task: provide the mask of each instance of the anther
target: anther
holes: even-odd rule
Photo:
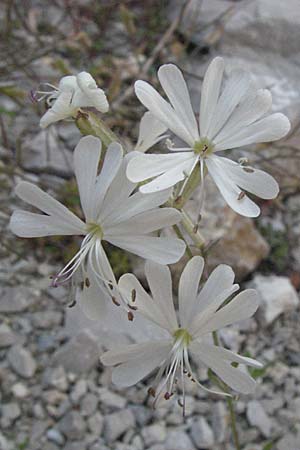
[[[76,300],[74,299],[69,305],[68,303],[68,307],[71,308],[75,306],[76,304]]]
[[[254,173],[255,170],[253,168],[249,167],[243,167],[243,170],[248,173]]]
[[[165,400],[169,400],[171,396],[172,395],[168,392],[167,391],[164,395]]]
[[[90,282],[89,278],[86,278],[85,281],[85,285],[86,287],[90,287]]]
[[[155,397],[156,393],[155,389],[153,387],[149,387],[148,392],[147,390],[149,396]]]
[[[117,306],[120,306],[120,304],[113,295],[111,298],[113,303]]]
[[[245,197],[246,193],[243,191],[241,191],[238,196],[237,200],[241,200]]]
[[[84,289],[84,281],[81,281],[80,284],[80,288],[82,292]]]
[[[179,406],[182,408],[184,407],[184,405],[181,400],[182,399],[178,399],[177,401]]]
[[[133,321],[134,317],[133,313],[131,312],[133,311],[128,311],[128,319],[129,321]]]
[[[132,305],[128,304],[127,306],[134,311],[135,311],[139,308],[136,306]]]
[[[113,289],[113,285],[112,281],[110,281],[108,282],[108,286],[112,291]]]
[[[136,289],[133,289],[131,292],[131,299],[133,303],[136,301]]]

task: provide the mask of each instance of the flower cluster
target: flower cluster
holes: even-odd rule
[[[199,291],[199,287],[205,260],[200,256],[192,256],[182,271],[178,291],[178,311],[174,307],[171,273],[167,265],[179,261],[187,248],[180,226],[184,219],[181,208],[176,206],[176,199],[192,193],[195,172],[200,183],[199,213],[203,205],[207,172],[211,176],[229,206],[238,213],[250,217],[256,217],[261,209],[247,196],[246,191],[264,199],[276,198],[279,188],[272,176],[245,163],[238,163],[218,154],[218,152],[252,144],[273,141],[286,135],[290,128],[289,120],[283,114],[270,112],[272,101],[270,92],[265,89],[256,90],[246,72],[235,70],[224,81],[224,60],[218,56],[209,65],[203,81],[198,122],[192,108],[187,86],[179,69],[173,64],[163,65],[158,72],[159,80],[168,98],[169,103],[147,82],[139,80],[135,85],[136,95],[147,109],[140,123],[139,136],[135,148],[126,154],[119,142],[111,142],[106,149],[99,138],[89,135],[81,138],[74,151],[74,169],[83,215],[79,217],[38,187],[25,181],[18,184],[15,192],[23,201],[40,210],[42,214],[20,210],[13,211],[9,228],[18,236],[28,238],[55,235],[77,235],[83,237],[76,255],[52,278],[53,287],[70,280],[74,296],[87,316],[105,323],[111,311],[119,307],[126,321],[142,324],[145,339],[119,349],[110,349],[101,356],[103,365],[112,366],[112,382],[124,387],[133,385],[157,370],[157,374],[148,391],[156,403],[162,399],[169,400],[177,389],[181,389],[183,408],[185,403],[185,385],[187,378],[207,391],[226,396],[230,395],[228,387],[238,392],[247,394],[253,392],[256,383],[245,369],[240,371],[240,365],[261,367],[260,363],[251,358],[236,354],[218,345],[217,333],[220,328],[251,317],[259,306],[256,292],[249,289],[234,296],[239,287],[234,281],[234,273],[229,266],[219,265]],[[51,85],[52,91],[37,91],[40,100],[46,98],[49,108],[40,121],[42,128],[65,118],[75,118],[80,110],[89,121],[88,107],[104,113],[108,111],[108,103],[104,91],[99,88],[89,73],[83,72],[62,78],[57,89]],[[151,296],[133,274],[125,274],[117,281],[105,251],[105,242],[145,259],[145,274]],[[201,364],[211,370],[220,381],[218,390],[213,390],[199,383],[195,364]],[[146,151],[167,137],[168,153],[145,154]],[[184,142],[185,146],[177,148],[169,139],[168,130]]]

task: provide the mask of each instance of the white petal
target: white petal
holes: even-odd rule
[[[179,291],[178,295],[179,299],[179,311],[180,323],[181,327],[185,328],[188,326],[190,318],[195,312],[195,306],[199,285],[203,270],[204,264],[204,259],[199,256],[194,256],[186,265],[181,275],[179,283]]]
[[[145,344],[134,344],[125,348],[118,353],[113,351],[106,352],[101,358],[102,363],[108,365],[112,365],[111,362],[118,363],[115,361],[120,361],[120,365],[113,370],[112,376],[112,380],[117,386],[126,387],[134,385],[148,375],[165,360],[171,348],[172,344],[170,341],[157,342],[153,341]]]
[[[13,233],[20,237],[28,237],[26,238],[59,235],[73,235],[79,233],[78,227],[73,226],[73,227],[68,224],[63,222],[55,217],[28,212],[28,211],[17,210],[13,212],[10,221],[10,228]]]
[[[139,191],[130,196],[127,201],[122,204],[118,210],[113,211],[106,219],[103,225],[110,223],[111,225],[116,224],[129,219],[145,211],[150,210],[166,203],[171,194],[171,190],[167,189],[156,193],[148,194],[143,194]]]
[[[241,190],[234,182],[230,176],[230,174],[225,171],[221,161],[221,158],[214,155],[210,155],[206,160],[206,165],[209,172],[217,186],[220,192],[228,204],[233,210],[242,215],[248,217],[257,217],[260,213],[260,208],[251,200],[245,195],[241,198]]]
[[[141,102],[156,118],[162,122],[176,135],[193,147],[194,142],[193,138],[189,132],[182,123],[181,119],[174,110],[170,104],[163,99],[160,95],[151,85],[143,81],[139,80],[135,82],[135,92],[138,98]]]
[[[225,306],[219,310],[207,321],[199,332],[198,335],[206,334],[212,332],[238,321],[244,320],[252,316],[256,311],[259,305],[258,296],[256,291],[252,289],[247,289],[239,294]]]
[[[270,142],[278,140],[282,138],[290,131],[291,125],[288,118],[283,114],[279,113],[275,113],[249,125],[238,132],[231,137],[227,138],[216,146],[216,150],[222,150],[234,148],[246,145],[264,142]]]
[[[237,163],[226,158],[222,157],[218,157],[219,164],[222,164],[224,170],[232,180],[236,184],[242,189],[264,199],[273,199],[278,195],[279,191],[279,187],[277,182],[272,176],[261,170],[244,167]]]
[[[207,352],[207,347],[203,347],[199,344],[196,351],[194,355],[199,358],[203,361],[205,365],[213,370],[228,386],[237,391],[246,394],[253,393],[255,389],[256,385],[255,381],[247,374],[234,367],[227,361],[220,359],[220,355],[213,352],[215,351]]]
[[[77,82],[81,90],[84,94],[80,99],[79,95],[76,100],[74,97],[75,102],[79,103],[78,106],[94,106],[98,110],[103,113],[107,112],[109,108],[109,105],[105,94],[103,90],[97,87],[96,82],[90,74],[86,72],[82,72],[77,75]]]
[[[172,280],[170,270],[167,266],[162,265],[155,263],[151,261],[147,261],[145,265],[145,273],[150,290],[153,298],[157,305],[159,309],[159,313],[164,316],[165,320],[168,324],[168,328],[171,332],[175,332],[178,328],[178,324],[176,315],[174,307],[172,289]]]
[[[183,256],[186,246],[183,240],[175,238],[140,236],[117,236],[111,237],[107,240],[114,245],[139,256],[143,258],[151,260],[160,264],[171,264],[176,262]]]
[[[217,149],[219,144],[222,145],[222,142],[234,137],[234,135],[247,126],[258,120],[270,110],[272,105],[272,96],[269,90],[265,89],[251,91],[235,109],[230,118],[214,139],[214,143]]]
[[[143,116],[140,123],[138,140],[134,150],[144,153],[150,148],[163,139],[167,137],[167,135],[164,135],[168,128],[161,122],[151,113],[148,110]]]
[[[82,208],[87,221],[94,221],[96,217],[95,204],[95,188],[97,173],[101,152],[101,140],[93,136],[86,136],[81,138],[74,151],[74,167]]]
[[[240,70],[233,71],[225,85],[224,89],[218,101],[217,105],[215,109],[214,116],[207,133],[207,137],[212,140],[219,132],[229,118],[232,113],[237,105],[238,105],[249,90],[250,86],[250,79],[248,73]]]
[[[109,225],[106,230],[104,226],[104,240],[115,235],[140,235],[145,234],[167,227],[171,226],[180,222],[182,217],[180,212],[173,208],[157,208],[147,211],[143,212],[125,221],[119,223],[115,225]]]
[[[59,91],[63,91],[66,92],[70,91],[74,92],[77,88],[78,90],[78,85],[76,80],[76,76],[64,76],[60,81],[58,87]]]
[[[63,205],[59,202],[43,191],[38,187],[31,183],[27,182],[20,182],[16,187],[15,191],[19,198],[33,206],[39,209],[45,213],[58,219],[67,226],[71,229],[77,230],[77,234],[85,234],[85,224],[74,214]]]
[[[60,93],[51,108],[47,110],[40,120],[40,127],[45,128],[55,122],[71,117],[76,114],[76,108],[71,104],[73,95],[73,92],[69,91]]]
[[[173,64],[164,64],[158,71],[158,78],[173,107],[185,128],[189,133],[194,142],[195,141],[199,140],[199,132],[197,122],[193,111],[189,94],[186,83],[180,70]]]
[[[200,133],[202,137],[206,137],[213,117],[215,112],[216,105],[219,97],[221,85],[223,77],[224,67],[224,60],[220,57],[215,57],[209,65],[205,74],[203,82],[201,91],[200,114],[199,121],[200,129]]]
[[[115,142],[109,145],[106,152],[102,169],[96,181],[95,192],[95,203],[94,207],[95,211],[95,217],[98,217],[100,210],[102,204],[107,191],[111,184],[113,180],[116,176],[121,166],[122,162],[123,151],[121,145]]]
[[[183,153],[169,154],[142,154],[132,158],[128,164],[127,171],[127,175],[129,179],[133,182],[140,182],[164,173],[170,170],[179,166],[188,161],[194,161],[194,154],[191,152],[187,153]]]

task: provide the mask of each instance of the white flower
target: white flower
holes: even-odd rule
[[[150,341],[125,346],[116,350],[109,350],[102,355],[101,360],[104,365],[113,366],[112,379],[115,384],[124,387],[130,386],[138,382],[158,368],[158,372],[149,392],[157,399],[163,397],[168,400],[174,393],[177,377],[180,381],[184,400],[185,378],[188,378],[206,390],[201,384],[192,368],[190,357],[208,367],[231,388],[246,395],[255,389],[255,382],[247,373],[231,364],[235,363],[257,367],[263,367],[260,363],[250,358],[241,356],[207,341],[208,335],[228,325],[248,318],[253,315],[258,307],[257,292],[251,288],[236,295],[229,303],[225,302],[239,287],[234,281],[234,273],[228,265],[220,265],[213,271],[202,289],[198,292],[199,284],[205,262],[201,256],[195,256],[187,264],[182,273],[179,284],[179,312],[177,317],[172,297],[172,282],[169,267],[146,261],[145,271],[152,297],[146,292],[134,275],[130,274],[123,275],[119,281],[119,287],[128,302],[135,300],[133,304],[137,309],[137,316],[141,314],[156,325],[159,332],[157,338]]]
[[[167,188],[187,178],[196,165],[200,165],[201,175],[207,169],[229,206],[240,214],[254,218],[260,214],[260,208],[244,194],[244,190],[265,199],[270,199],[277,196],[279,188],[275,179],[263,171],[240,165],[226,158],[217,156],[216,152],[246,145],[277,140],[286,135],[290,129],[290,123],[285,115],[278,113],[270,114],[272,101],[270,92],[265,89],[255,90],[251,84],[248,73],[240,70],[233,71],[221,90],[224,68],[224,60],[218,56],[210,64],[205,75],[202,88],[199,125],[194,114],[186,84],[180,70],[172,64],[163,65],[158,72],[160,82],[170,101],[166,102],[150,84],[140,80],[135,83],[135,92],[139,99],[154,116],[187,144],[185,148],[173,149],[178,153],[158,155],[139,155],[129,163],[127,174],[132,181],[138,182],[151,178],[155,179],[140,188],[142,192],[152,192]]]
[[[167,130],[167,127],[163,123],[156,119],[154,115],[149,112],[145,112],[140,122],[138,141],[134,149],[143,153],[156,144],[168,136],[164,134]]]
[[[86,72],[82,72],[75,76],[66,76],[61,79],[58,88],[47,83],[45,84],[51,87],[53,91],[37,91],[41,96],[39,100],[46,98],[50,107],[42,117],[40,121],[40,125],[43,129],[55,122],[72,117],[76,117],[79,108],[86,107],[93,107],[104,114],[110,108],[104,91],[98,87],[92,76]]]
[[[125,173],[129,155],[123,158],[121,145],[113,143],[108,147],[100,174],[96,175],[101,153],[101,140],[91,136],[86,136],[81,139],[74,151],[74,165],[81,203],[85,221],[81,220],[60,203],[31,183],[21,182],[16,189],[16,193],[21,199],[44,212],[44,215],[18,210],[13,213],[10,223],[11,230],[20,237],[36,237],[54,235],[84,235],[80,249],[67,265],[56,275],[53,282],[54,286],[71,279],[75,275],[75,282],[83,288],[83,293],[88,299],[83,303],[88,315],[93,316],[95,307],[101,308],[99,295],[91,296],[91,284],[95,284],[118,305],[121,301],[115,278],[102,245],[104,241],[144,258],[165,264],[173,263],[179,260],[185,251],[184,241],[170,237],[158,237],[152,234],[157,230],[173,225],[181,220],[181,214],[173,208],[159,208],[168,198],[170,194],[168,190],[158,193],[145,195],[139,192],[133,193],[136,185],[128,180]]]

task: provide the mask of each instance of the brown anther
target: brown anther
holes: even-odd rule
[[[133,313],[130,311],[128,311],[128,319],[129,321],[133,321],[134,317]]]
[[[128,304],[128,307],[134,311],[135,311],[139,308],[136,306],[132,305]]]
[[[82,280],[79,285],[81,290],[85,289],[84,288],[84,283]]]
[[[120,306],[120,304],[113,295],[111,298],[113,303],[117,306]]]
[[[171,394],[168,392],[167,391],[164,395],[165,400],[169,400],[172,394]]]
[[[131,299],[133,303],[136,301],[136,289],[133,289],[131,292]]]
[[[238,196],[237,200],[241,200],[245,197],[246,193],[243,191],[241,191]]]
[[[68,303],[68,307],[71,308],[75,306],[76,304],[76,300],[74,299],[69,305]]]
[[[191,373],[187,373],[187,376],[190,378],[191,377]]]
[[[76,119],[85,118],[87,119],[89,116],[89,114],[79,109],[77,112]]]
[[[253,173],[255,170],[253,168],[249,167],[243,167],[243,170],[248,173]]]
[[[155,389],[153,387],[149,387],[148,391],[148,395],[149,395],[153,397],[155,397],[156,393]]]
[[[208,145],[205,144],[202,150],[202,153],[205,153],[208,149]]]
[[[112,290],[113,290],[113,284],[110,280],[108,283],[108,287]]]
[[[193,227],[193,232],[195,235],[198,231],[199,225],[198,223],[194,225],[196,226]]]
[[[191,378],[192,383],[193,382],[196,382],[194,378]]]
[[[90,281],[88,277],[87,279],[86,277],[85,282],[86,287],[90,287]]]
[[[182,408],[184,407],[184,405],[181,400],[182,399],[178,399],[178,401],[177,401],[179,406]]]

